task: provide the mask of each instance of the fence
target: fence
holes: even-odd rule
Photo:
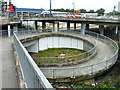
[[[33,60],[30,55],[29,55],[27,51],[22,44],[15,33],[14,34],[14,43],[16,50],[19,61],[20,66],[22,73],[25,85],[26,88],[43,88],[47,89],[45,88],[50,89],[48,88],[53,88],[46,78],[38,67]]]
[[[51,33],[47,33],[48,35],[50,34],[52,35],[53,33],[53,38],[52,36],[50,37],[46,37],[45,39],[45,36],[42,40],[42,37],[39,39],[39,43],[43,44],[41,45],[43,46],[39,45],[42,46],[38,48],[41,50],[42,48],[42,50],[50,48],[69,48],[82,49],[86,51],[85,53],[84,51],[84,53],[71,56],[66,56],[50,57],[33,57],[35,61],[39,62],[39,64],[38,62],[39,66],[52,66],[50,65],[57,66],[68,65],[81,63],[82,62],[86,62],[84,61],[88,60],[96,54],[96,41],[91,36],[87,36],[87,38],[83,35],[78,36],[71,34],[68,35],[67,33],[65,34],[66,33],[61,33],[59,32],[55,33],[49,32]],[[59,36],[54,37],[54,34],[57,35]],[[43,35],[45,34],[44,32]],[[42,35],[42,33],[40,34]],[[64,37],[65,35],[65,39]],[[49,38],[49,42],[48,40]],[[45,41],[47,42],[44,42]]]
[[[109,38],[105,36],[94,33],[89,31],[90,32],[86,32],[86,34],[87,34],[106,43],[114,48],[115,52],[113,56],[110,57],[110,58],[103,61],[99,62],[96,64],[91,65],[82,67],[70,68],[48,68],[50,69],[46,68],[41,68],[42,72],[43,71],[47,78],[54,78],[58,77],[56,78],[67,77],[72,77],[84,75],[96,73],[104,69],[107,69],[108,68],[116,62],[118,55],[118,44],[117,46],[116,42]],[[25,35],[24,37],[21,37],[24,38],[28,37],[26,33],[32,34],[28,36],[31,36],[29,37],[39,35],[41,34],[41,30],[40,32],[38,31],[29,31],[25,30],[27,31],[22,31],[18,32],[21,33]],[[81,33],[76,31],[77,32],[75,33],[75,30],[74,32],[72,32],[64,31],[64,34],[71,34],[75,35],[73,34],[79,34]],[[22,38],[20,37],[19,35],[19,38]],[[97,68],[98,67],[100,68]]]
[[[89,75],[97,73],[100,71],[105,70],[107,69],[115,63],[117,59],[118,55],[118,44],[117,46],[116,42],[109,38],[105,36],[101,35],[91,32],[85,32],[89,35],[95,37],[95,38],[100,40],[104,42],[113,47],[115,51],[114,55],[110,57],[110,58],[103,61],[99,62],[96,64],[94,64],[86,66],[81,67],[69,68],[41,68],[41,69],[48,79],[49,78],[58,78],[69,77],[73,77],[85,75]],[[80,33],[78,32],[77,32],[78,34]]]

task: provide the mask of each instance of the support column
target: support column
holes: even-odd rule
[[[85,34],[85,24],[83,22],[81,25],[81,34]]]
[[[86,24],[86,30],[89,31],[89,24]]]
[[[18,25],[14,25],[13,28],[14,32],[17,32],[18,30]]]
[[[37,30],[37,21],[34,21],[34,29]]]
[[[120,40],[119,33],[118,26],[117,24],[116,29],[116,35],[119,42]]]
[[[67,31],[71,30],[70,29],[70,22],[67,22]]]
[[[16,17],[18,17],[17,11],[16,13]]]
[[[57,29],[59,32],[59,21],[57,24]]]
[[[53,31],[57,32],[58,30],[59,32],[59,22],[57,21],[53,23]]]
[[[46,28],[46,22],[42,22],[42,29],[45,30]]]
[[[99,28],[100,34],[104,35],[104,25],[99,25]]]
[[[76,23],[74,23],[74,30],[76,30]]]
[[[12,36],[11,35],[11,28],[9,24],[8,26],[8,37]]]
[[[30,12],[28,12],[28,17],[30,17]]]
[[[116,34],[118,34],[118,26],[116,26]]]

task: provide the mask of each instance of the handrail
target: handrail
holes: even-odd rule
[[[58,66],[67,65],[71,64],[84,62],[88,60],[93,57],[96,53],[96,42],[94,38],[90,36],[87,36],[87,37],[81,34],[82,35],[78,37],[79,36],[75,36],[76,37],[81,38],[87,41],[93,45],[92,47],[88,49],[89,50],[81,54],[71,56],[61,57],[38,57],[39,60],[44,60],[44,62],[46,62],[46,60],[52,63],[49,64],[50,65],[54,65],[52,66],[57,65]],[[61,34],[65,34],[65,31],[64,33],[60,32],[47,32],[47,34],[55,34],[53,33],[58,34],[56,33]],[[69,60],[73,58],[75,58],[75,60],[73,61],[68,61]],[[73,36],[74,35],[66,33],[66,35]],[[51,61],[54,61],[54,59],[58,61],[59,62],[54,62],[54,63]],[[43,63],[45,64],[41,64],[43,65],[47,65],[48,63]],[[78,58],[80,57],[82,57],[80,56],[86,56],[82,58]],[[63,59],[62,62],[61,64],[61,58],[62,59],[64,58],[64,60]],[[67,59],[68,62],[63,62],[64,61],[66,61]],[[45,33],[41,33],[41,35],[43,34]],[[91,40],[86,39],[88,38]],[[38,31],[33,31],[36,32]]]
[[[78,76],[91,74],[96,73],[104,69],[109,69],[107,68],[114,64],[117,60],[118,54],[118,48],[119,50],[117,43],[108,37],[101,35],[100,35],[96,33],[90,32],[91,31],[87,32],[89,36],[90,34],[92,37],[92,34],[95,34],[97,36],[94,38],[100,39],[105,42],[108,43],[115,49],[115,51],[114,55],[107,59],[103,61],[96,63],[98,64],[93,64],[85,66],[80,67],[82,66],[78,67],[66,68],[39,68],[44,71],[45,69],[45,71],[48,70],[52,71],[53,74],[51,75],[45,75],[49,78],[50,77],[51,78],[55,78],[66,77],[70,77],[74,76],[72,77]],[[68,75],[64,76],[66,75],[58,76],[60,75],[56,76],[55,75],[55,71],[58,70],[60,71],[58,72],[66,70],[73,70],[70,72],[74,72],[74,73],[70,74],[72,75]],[[86,69],[91,68],[90,71],[91,72],[83,73],[85,74],[81,73],[83,74],[77,74],[75,75],[75,68],[76,69],[80,69],[80,70],[84,68],[88,68]],[[100,65],[101,64],[105,67],[100,68],[99,66],[98,71],[95,67],[95,66]],[[101,36],[105,38],[105,40],[102,39],[98,36]],[[110,40],[110,44],[109,41],[106,41],[106,39]]]

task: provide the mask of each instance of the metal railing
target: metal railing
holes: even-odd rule
[[[41,68],[41,69],[48,79],[49,78],[55,78],[68,77],[72,77],[84,75],[93,74],[99,72],[99,71],[107,69],[115,63],[117,59],[118,55],[118,44],[117,46],[116,42],[109,38],[103,35],[102,35],[92,32],[88,31],[90,32],[87,32],[85,33],[97,39],[101,40],[101,41],[106,43],[110,46],[113,47],[115,52],[114,55],[107,59],[103,61],[99,62],[96,64],[94,64],[86,66],[81,67],[69,68],[48,68],[50,69],[46,68]],[[20,39],[29,37],[39,35],[41,34],[41,31],[29,31],[25,30],[27,31],[20,31],[18,32],[24,34],[22,38],[19,36]],[[72,31],[73,36],[74,34],[78,34],[79,36],[80,32],[76,31],[74,31],[73,33]],[[71,33],[71,32],[64,31],[64,33],[68,33],[67,34]],[[32,34],[28,36],[27,35],[27,34]],[[98,67],[100,68],[97,68]],[[67,72],[69,73],[66,73]]]
[[[48,89],[53,88],[49,82],[38,67],[29,54],[20,41],[17,36],[15,32],[14,35],[14,43],[16,50],[18,58],[18,59],[20,66],[22,72],[23,78],[25,85],[26,88],[43,88]]]
[[[70,34],[63,32],[56,32],[52,33],[54,32],[50,32],[45,34],[55,34],[53,33],[58,34],[60,34],[72,36],[76,37],[81,39],[82,37],[83,41],[85,40],[90,43],[88,43],[88,44],[85,49],[84,47],[83,50],[87,51],[81,54],[71,56],[57,57],[34,57],[32,58],[38,61],[41,61],[41,63],[39,63],[39,66],[56,66],[69,65],[76,64],[87,61],[88,60],[92,58],[96,53],[96,42],[93,37],[89,36],[85,37],[87,36],[81,35],[79,37],[74,34],[74,35],[71,33],[72,34],[68,33]],[[71,43],[68,44],[70,44],[69,47],[73,47],[71,46],[74,45],[71,40]],[[77,47],[74,48],[79,49],[79,44],[77,43]],[[58,45],[60,48],[60,42],[59,40]],[[46,33],[41,33],[41,35],[44,34]],[[92,44],[91,47],[89,44]],[[47,48],[49,47],[47,44]],[[80,40],[78,38],[78,41],[77,42]],[[55,43],[53,42],[52,42],[51,43]],[[84,43],[86,42],[82,42]],[[51,44],[53,45],[55,44]]]
[[[113,47],[115,51],[114,55],[109,58],[105,60],[101,60],[103,61],[96,63],[98,64],[93,64],[86,66],[78,67],[68,68],[70,67],[66,68],[40,68],[46,76],[48,78],[60,78],[69,77],[73,77],[87,75],[91,75],[97,73],[98,73],[103,70],[103,71],[107,69],[111,66],[114,65],[117,60],[118,56],[118,44],[117,46],[116,42],[109,38],[105,36],[91,32],[87,32],[88,35],[95,37],[95,38],[100,40],[106,43],[112,47]],[[77,33],[79,33],[78,31]]]

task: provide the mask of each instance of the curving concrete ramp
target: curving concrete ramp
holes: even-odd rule
[[[91,34],[89,31],[89,35],[94,37],[95,40],[97,44],[96,46],[97,50],[97,54],[91,59],[85,62],[75,65],[59,67],[40,67],[40,68],[45,76],[49,79],[53,79],[55,80],[57,78],[67,80],[66,78],[70,78],[79,79],[76,77],[81,77],[81,79],[83,79],[92,78],[101,74],[108,69],[114,65],[117,60],[118,54],[118,47],[116,43],[114,41],[107,37],[97,34],[91,32]],[[58,33],[62,33],[70,35],[79,36],[81,35],[80,32],[56,32]],[[29,37],[33,37],[36,38],[34,37],[41,34],[45,34],[43,33],[36,33],[34,34],[29,35],[31,34],[29,34],[24,37],[22,36],[20,36],[21,40],[23,37],[24,39]],[[89,37],[86,36],[86,39],[87,37],[89,41]]]
[[[74,78],[78,76],[88,75],[97,74],[101,71],[105,71],[106,69],[107,68],[108,68],[116,62],[113,62],[117,60],[112,60],[110,59],[116,52],[115,48],[109,44],[106,43],[98,39],[95,39],[97,43],[97,53],[93,58],[86,62],[76,65],[69,66],[59,67],[42,67],[40,68],[43,72],[47,78],[63,78],[70,77],[74,77]],[[118,56],[114,57],[114,59],[118,58],[116,57]]]

